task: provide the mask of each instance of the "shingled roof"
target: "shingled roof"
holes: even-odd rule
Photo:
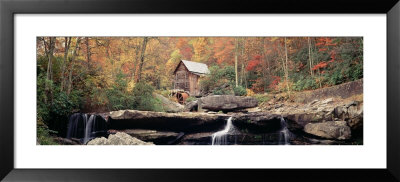
[[[209,74],[209,70],[207,65],[203,63],[194,62],[185,60],[181,60],[181,61],[190,72],[197,74]],[[175,69],[174,73],[176,71]]]

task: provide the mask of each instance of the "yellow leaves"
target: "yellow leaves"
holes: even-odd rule
[[[271,40],[271,42],[273,42],[277,40],[278,39],[280,38],[278,37],[273,37],[269,40]]]
[[[127,86],[127,90],[128,92],[132,92],[134,87],[135,87],[135,84],[134,79],[130,79],[132,80],[128,81]]]
[[[247,92],[247,96],[254,96],[255,94],[253,90],[247,88],[246,90]]]

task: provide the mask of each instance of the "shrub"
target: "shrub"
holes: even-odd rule
[[[270,98],[267,94],[256,94],[252,97],[254,97],[258,100],[259,104],[266,102],[267,102],[271,99]]]
[[[57,133],[57,132],[50,130],[44,125],[39,125],[38,123],[37,130],[37,141],[38,141],[40,145],[55,145],[57,144],[50,135],[50,133]]]
[[[234,67],[232,66],[227,66],[221,69],[219,66],[213,66],[211,67],[210,68],[210,74],[206,77],[202,79],[200,83],[202,90],[206,91],[207,92],[212,91],[216,95],[222,95],[231,93],[231,91],[228,91],[224,89],[218,88],[222,85],[226,84],[233,85],[235,78],[235,74]]]
[[[253,96],[256,94],[250,89],[246,89],[247,94],[245,95],[249,96]]]
[[[124,78],[124,74],[121,73],[117,74],[116,79],[114,83],[111,87],[111,88],[106,91],[106,93],[108,100],[108,109],[111,110],[119,110],[132,108],[134,104],[134,97],[132,97],[132,95],[127,92],[127,82]]]
[[[243,87],[242,86],[238,86],[233,89],[234,90],[234,94],[237,96],[243,96],[247,94],[247,90]]]
[[[189,102],[197,100],[195,97],[188,97],[186,100],[186,102]]]
[[[162,111],[162,105],[161,101],[153,97],[154,88],[150,85],[147,84],[143,82],[138,82],[135,86],[133,90],[133,98],[134,102],[133,103],[133,107],[138,110],[153,111]]]

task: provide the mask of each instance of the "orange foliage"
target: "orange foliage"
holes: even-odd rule
[[[327,62],[323,61],[313,67],[312,70],[314,70],[314,71],[321,68],[325,68],[328,64]]]
[[[251,71],[257,66],[261,63],[261,55],[255,55],[253,58],[253,60],[250,60],[246,68],[247,71]]]

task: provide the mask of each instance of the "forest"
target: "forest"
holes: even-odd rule
[[[174,77],[173,72],[181,60],[187,60],[206,64],[210,71],[209,75],[200,80],[201,92],[216,95],[228,95],[249,96],[257,98],[260,102],[269,101],[270,97],[265,95],[284,93],[289,95],[299,92],[329,87],[357,80],[363,78],[363,37],[358,37],[37,37],[37,131],[40,143],[52,143],[45,139],[50,135],[65,136],[69,115],[79,112],[85,113],[106,112],[127,109],[132,109],[144,111],[164,111],[160,100],[152,95],[156,93],[167,96],[169,90],[174,89]]]

